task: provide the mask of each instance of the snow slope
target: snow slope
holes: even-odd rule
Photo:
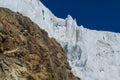
[[[19,12],[26,16],[30,17],[33,21],[48,32],[50,37],[54,37],[55,38],[60,42],[62,46],[65,50],[67,52],[68,60],[72,68],[73,73],[77,76],[81,78],[83,80],[120,80],[120,60],[119,62],[120,56],[120,34],[118,33],[109,32],[105,31],[101,31],[91,30],[87,29],[82,26],[78,26],[75,20],[69,15],[68,15],[66,19],[57,18],[51,11],[47,8],[38,0],[0,0],[0,6],[8,8],[16,12]]]

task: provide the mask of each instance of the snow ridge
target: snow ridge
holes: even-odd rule
[[[105,31],[101,31],[91,30],[87,29],[82,26],[78,26],[75,19],[73,19],[69,14],[66,19],[57,18],[51,11],[47,8],[38,0],[0,0],[0,6],[3,7],[8,8],[16,12],[19,12],[26,16],[30,17],[32,21],[33,21],[48,32],[50,37],[52,37],[56,38],[58,42],[60,42],[62,46],[65,50],[67,52],[68,60],[72,68],[73,73],[77,76],[81,78],[83,80],[119,80],[120,78],[120,61],[119,63],[120,55],[120,34],[118,33],[109,32]]]

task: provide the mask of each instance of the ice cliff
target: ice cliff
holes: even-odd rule
[[[69,62],[72,68],[73,73],[77,76],[81,78],[83,80],[119,80],[120,78],[120,61],[119,63],[120,55],[120,34],[106,31],[99,31],[87,29],[82,26],[78,26],[75,20],[69,15],[68,15],[66,19],[57,18],[55,15],[38,0],[0,0],[0,6],[8,8],[16,12],[19,12],[26,16],[30,17],[30,18],[42,28],[46,30],[49,34],[50,37],[54,37],[62,46],[67,53],[68,59]]]

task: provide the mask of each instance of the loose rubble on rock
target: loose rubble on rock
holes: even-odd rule
[[[49,38],[47,33],[43,30],[41,29],[28,18],[29,17],[22,16],[22,14],[13,12],[8,9],[2,8],[0,8],[0,80],[77,80],[77,78],[71,73],[71,69],[67,61],[67,58],[65,53],[59,43],[57,43],[55,39],[51,38]]]

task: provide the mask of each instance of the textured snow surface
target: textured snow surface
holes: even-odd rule
[[[115,33],[104,31],[99,31],[91,30],[87,29],[82,26],[78,26],[76,22],[70,15],[65,19],[58,18],[48,9],[38,0],[0,0],[0,6],[3,7],[8,8],[16,12],[19,12],[26,16],[30,17],[33,21],[48,32],[50,37],[54,37],[55,38],[60,42],[62,46],[65,50],[67,52],[68,60],[72,68],[73,73],[77,76],[81,78],[83,80],[120,80],[120,35],[119,33]]]

